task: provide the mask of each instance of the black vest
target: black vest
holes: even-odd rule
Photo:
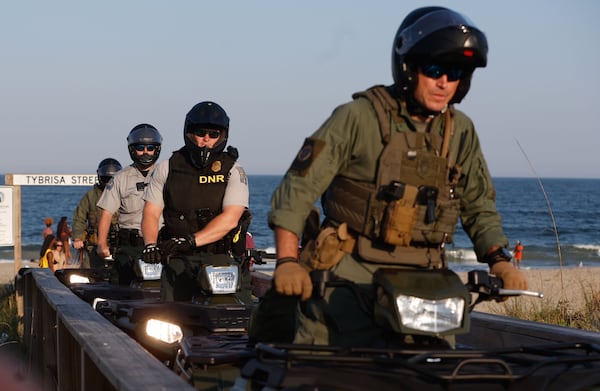
[[[181,237],[200,230],[206,226],[208,222],[222,211],[222,202],[229,177],[229,173],[237,158],[226,152],[220,153],[210,166],[199,168],[193,166],[185,147],[173,153],[169,161],[169,171],[163,193],[165,205],[163,212],[165,226],[162,238]]]

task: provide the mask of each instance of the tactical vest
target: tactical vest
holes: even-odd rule
[[[222,203],[229,177],[229,173],[237,158],[237,153],[222,152],[212,164],[203,168],[198,168],[191,164],[187,152],[184,147],[174,153],[169,161],[169,172],[164,188],[164,198],[165,206],[163,212],[165,226],[161,232],[161,239],[185,236],[203,229],[214,217],[222,212]],[[199,249],[201,251],[209,251],[213,253],[226,253],[231,250],[233,237],[235,234],[234,230],[223,239]]]
[[[455,196],[454,188],[458,179],[458,171],[447,157],[452,130],[452,119],[450,110],[437,117],[428,129],[434,129],[441,125],[444,129],[444,137],[428,132],[423,133],[411,131],[395,132],[396,124],[404,121],[399,115],[398,103],[383,86],[375,86],[366,91],[354,94],[353,99],[364,97],[371,102],[377,116],[384,148],[378,160],[375,183],[360,181],[341,176],[335,178],[324,195],[322,203],[325,216],[337,223],[346,222],[349,228],[358,234],[356,250],[361,258],[371,262],[436,268],[445,267],[444,244],[452,242],[459,215],[460,202]]]

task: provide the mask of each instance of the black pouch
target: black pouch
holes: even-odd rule
[[[298,322],[298,308],[300,300],[298,296],[279,295],[272,286],[260,300],[253,312],[249,324],[249,345],[252,346],[257,342],[282,343],[292,343],[296,333]]]

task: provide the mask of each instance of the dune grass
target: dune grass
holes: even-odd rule
[[[546,301],[532,300],[521,297],[513,298],[505,304],[499,314],[522,319],[574,328],[589,331],[600,332],[600,291],[590,288],[585,289],[581,287],[583,290],[585,305],[581,308],[574,309],[567,299],[561,299],[554,301]]]

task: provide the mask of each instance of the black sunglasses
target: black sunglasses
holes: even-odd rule
[[[196,129],[192,131],[193,134],[200,137],[205,137],[208,133],[209,138],[215,139],[220,137],[221,131],[219,130],[198,129],[197,129]]]
[[[436,64],[426,64],[421,67],[421,73],[426,76],[433,79],[439,79],[443,74],[447,75],[447,79],[452,82],[459,80],[464,76],[464,70],[459,68],[448,68],[440,66]]]
[[[150,144],[136,144],[134,147],[136,151],[144,151],[144,149],[145,149],[150,152],[153,152],[157,147],[156,145]]]

